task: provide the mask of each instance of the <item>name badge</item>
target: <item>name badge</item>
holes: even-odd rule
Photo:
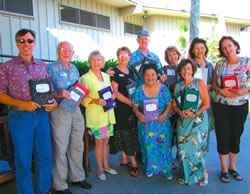
[[[124,74],[119,74],[119,77],[124,77]]]
[[[65,72],[60,72],[60,76],[62,77],[66,77],[67,75],[67,73]]]

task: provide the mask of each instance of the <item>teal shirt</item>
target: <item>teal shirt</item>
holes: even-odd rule
[[[131,58],[128,64],[128,68],[129,66],[131,70],[132,69],[131,66],[132,65],[138,62],[143,60],[145,56],[144,55],[140,50],[139,47],[136,51],[131,54]],[[148,49],[148,52],[146,58],[150,59],[156,62],[157,67],[159,70],[162,66],[162,65],[158,56],[159,55],[157,55],[152,52],[151,53]],[[135,74],[135,80],[137,83],[137,87],[143,84],[144,82],[145,84],[144,80],[139,80],[137,76]]]

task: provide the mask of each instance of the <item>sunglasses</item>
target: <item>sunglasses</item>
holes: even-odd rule
[[[31,44],[36,40],[32,39],[26,39],[28,40],[23,39],[20,39],[16,41],[19,42],[20,44],[24,44],[27,40],[27,43]]]

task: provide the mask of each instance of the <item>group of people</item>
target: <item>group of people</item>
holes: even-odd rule
[[[229,36],[223,36],[219,42],[219,56],[223,58],[217,62],[215,67],[206,60],[209,51],[205,40],[195,37],[190,44],[187,59],[181,59],[181,55],[177,48],[172,45],[165,50],[165,59],[167,63],[175,68],[178,75],[176,83],[169,85],[164,84],[168,76],[159,72],[162,66],[158,56],[147,49],[151,38],[147,30],[140,31],[137,36],[138,50],[132,53],[128,47],[122,47],[117,50],[118,66],[105,72],[100,71],[106,62],[104,56],[97,50],[90,53],[88,58],[89,72],[80,77],[76,67],[70,63],[74,52],[72,44],[65,41],[58,44],[57,50],[58,60],[54,63],[47,65],[33,57],[33,50],[35,46],[35,32],[28,29],[21,29],[16,34],[16,44],[19,50],[19,56],[5,63],[0,66],[0,103],[10,105],[9,118],[9,128],[15,151],[16,181],[18,193],[29,194],[34,193],[32,182],[31,166],[33,146],[35,155],[37,184],[37,193],[45,194],[49,191],[51,183],[56,193],[71,193],[68,186],[68,182],[88,190],[92,187],[85,179],[85,174],[82,166],[83,144],[83,136],[85,128],[85,121],[79,107],[72,113],[61,108],[58,104],[63,98],[70,99],[71,95],[68,89],[77,81],[83,84],[90,92],[81,104],[85,107],[86,126],[90,130],[95,139],[95,153],[98,169],[97,178],[104,182],[107,178],[105,173],[116,175],[117,171],[109,166],[108,159],[109,147],[111,155],[121,151],[121,157],[120,166],[130,167],[129,174],[134,177],[139,175],[138,165],[135,154],[141,154],[141,160],[145,166],[145,173],[148,178],[158,174],[171,181],[172,177],[172,169],[179,168],[178,183],[191,185],[197,183],[202,187],[208,184],[208,173],[206,167],[206,159],[208,148],[211,117],[214,116],[217,142],[217,150],[220,156],[221,168],[220,180],[225,183],[229,182],[229,174],[240,182],[243,178],[236,169],[237,154],[240,150],[240,138],[243,132],[248,112],[248,102],[246,98],[249,92],[248,85],[248,78],[250,71],[250,59],[238,56],[240,49],[239,43]],[[38,79],[49,78],[54,98],[51,104],[41,106],[31,100],[28,82],[32,79]],[[196,113],[190,108],[183,110],[179,105],[175,97],[185,90],[199,91],[199,103]],[[147,100],[157,100],[159,116],[150,122],[143,111],[143,103]],[[110,85],[114,93],[109,97],[116,101],[116,107],[105,112],[103,108],[107,102],[100,98],[98,91]],[[226,75],[237,75],[238,89],[223,88],[222,77]],[[139,79],[132,65],[146,59],[155,62],[143,65],[143,79]],[[198,68],[207,72],[207,80],[198,79],[194,76]],[[179,161],[179,167],[172,161],[172,148],[175,144],[177,148],[177,157]],[[128,85],[133,85],[134,89],[129,90]],[[230,158],[229,167],[227,165],[228,154]],[[212,91],[217,92],[212,98]]]

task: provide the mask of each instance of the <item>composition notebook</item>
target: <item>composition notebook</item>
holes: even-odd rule
[[[239,89],[238,83],[238,79],[236,75],[223,75],[221,78],[223,88]]]
[[[128,94],[129,99],[132,100],[134,92],[135,92],[137,85],[137,84],[135,81],[127,85],[126,86],[126,87]]]
[[[98,91],[100,98],[106,101],[106,104],[107,105],[103,106],[104,112],[105,112],[109,110],[116,107],[116,101],[111,98],[111,97],[113,93],[111,86],[109,86],[107,87],[102,89]]]
[[[176,67],[171,65],[167,65],[163,67],[160,70],[161,74],[165,74],[167,75],[167,79],[164,84],[168,86],[169,88],[172,85],[177,83],[178,81],[178,75],[176,69]]]
[[[70,96],[71,94],[71,98],[72,99],[68,100],[65,98],[63,98],[59,104],[60,107],[69,112],[75,112],[76,109],[87,96],[89,94],[89,90],[83,86],[80,82],[77,81],[74,85],[69,88]]]
[[[144,65],[151,64],[156,65],[156,62],[153,60],[149,59],[145,57],[143,57],[145,58],[141,61],[135,63],[131,66],[132,68],[139,80],[143,80],[144,79],[143,76],[143,69]]]
[[[160,115],[159,112],[159,103],[158,99],[151,99],[149,100],[143,100],[143,111],[144,115],[147,119],[147,121],[152,121],[156,120],[159,116]]]
[[[185,89],[184,94],[183,101],[183,105],[182,109],[185,110],[191,108],[191,112],[196,113],[198,109],[200,97],[200,91],[196,90],[189,89]]]
[[[51,104],[53,103],[52,98],[53,100],[53,96],[51,90],[50,80],[46,78],[42,79],[36,80],[30,80],[28,81],[29,85],[30,93],[32,101],[36,102],[37,103],[41,106],[47,104]]]

